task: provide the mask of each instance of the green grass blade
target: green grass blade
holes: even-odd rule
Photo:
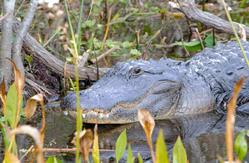
[[[12,128],[14,128],[15,122],[15,121],[19,121],[14,119],[17,117],[16,116],[17,109],[18,107],[17,108],[18,96],[17,89],[15,83],[13,83],[10,87],[7,94],[7,108],[5,118],[11,127]]]
[[[178,137],[173,149],[173,163],[187,163],[187,156],[186,151],[180,137],[178,135]]]
[[[127,152],[127,163],[134,163],[134,159],[135,159],[133,155],[132,148],[131,150],[131,145],[129,144]]]
[[[63,161],[59,159],[54,156],[49,156],[47,160],[46,159],[46,163],[63,163]]]
[[[77,28],[77,33],[76,37],[77,47],[78,52],[80,52],[81,39],[82,27],[82,21],[84,9],[84,0],[81,0],[80,3],[80,11],[79,20]]]
[[[137,156],[138,160],[138,163],[143,163],[143,161],[142,157],[140,153],[138,153],[138,158]]]
[[[156,162],[159,163],[169,163],[167,150],[166,145],[164,139],[163,131],[164,130],[160,129],[158,137],[156,143]]]
[[[244,161],[243,160],[245,157],[247,153],[248,147],[247,141],[245,135],[246,137],[246,133],[243,131],[241,132],[240,132],[238,136],[236,138],[234,146],[236,154],[240,161]]]
[[[116,142],[115,149],[116,162],[118,163],[119,161],[122,157],[125,151],[127,143],[127,141],[126,128],[119,136]]]

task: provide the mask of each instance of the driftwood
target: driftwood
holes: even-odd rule
[[[24,39],[24,44],[30,51],[31,49],[32,54],[42,62],[53,71],[61,75],[64,75],[64,71],[65,71],[67,75],[73,78],[75,77],[74,69],[74,65],[68,64],[65,67],[66,67],[66,71],[64,68],[65,63],[61,60],[56,57],[49,52],[40,44],[30,35],[28,33]],[[97,78],[97,71],[95,68],[81,67],[79,69],[79,78],[81,79],[85,79],[96,80]],[[103,73],[104,72],[100,71],[100,75],[103,75]]]
[[[187,18],[191,20],[200,22],[207,26],[212,27],[218,30],[223,31],[230,34],[234,34],[230,22],[219,17],[213,14],[206,12],[203,11],[197,8],[195,4],[190,2],[189,0],[178,0],[178,2],[180,6],[178,9],[184,13]],[[249,37],[249,27],[246,26],[242,24],[234,22],[234,25],[238,33],[240,33],[240,27],[244,28],[247,37]]]

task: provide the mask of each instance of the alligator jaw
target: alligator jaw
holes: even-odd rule
[[[115,117],[115,112],[118,113],[118,111],[112,112],[102,112],[91,110],[89,111],[83,111],[82,116],[83,121],[84,123],[97,124],[124,124],[131,123],[137,121],[136,114],[132,114],[134,116],[131,116],[131,114],[129,116],[119,117],[118,119],[116,115]],[[69,114],[73,117],[75,118],[76,116],[76,112],[74,111],[69,111]]]

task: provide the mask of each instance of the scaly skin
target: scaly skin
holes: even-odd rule
[[[228,101],[234,84],[240,77],[249,75],[249,71],[239,47],[236,42],[229,42],[226,44],[219,44],[213,49],[207,48],[191,59],[185,62],[168,59],[161,59],[157,61],[153,60],[146,61],[142,60],[118,63],[97,82],[93,86],[86,90],[80,91],[80,103],[83,110],[83,120],[88,123],[111,124],[116,124],[129,123],[138,121],[137,116],[137,111],[142,108],[149,110],[152,115],[155,119],[165,119],[190,114],[195,114],[208,112],[216,108],[223,108],[224,104]],[[70,93],[62,100],[61,107],[74,112],[76,107],[76,100],[75,93]],[[238,105],[246,104],[249,100],[249,87],[244,87],[238,101]],[[249,43],[243,42],[244,46],[247,52],[249,51]]]

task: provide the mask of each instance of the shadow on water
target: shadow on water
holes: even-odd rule
[[[181,136],[187,151],[189,162],[217,162],[217,155],[218,155],[224,158],[226,149],[225,144],[225,124],[226,116],[211,112],[209,113],[196,115],[166,120],[156,121],[156,125],[153,136],[153,140],[155,143],[159,129],[163,129],[169,152],[170,154],[177,137],[177,136]],[[132,123],[134,124],[118,125],[99,125],[99,143],[101,149],[114,149],[115,143],[120,133],[125,129],[127,130],[128,142],[131,144],[135,157],[139,151],[144,160],[150,160],[150,155],[145,136],[143,131],[139,123]],[[68,116],[66,116],[61,112],[48,112],[46,117],[47,125],[44,148],[63,148],[72,147],[70,141],[75,130],[75,121]],[[236,119],[235,131],[240,131],[244,129],[249,129],[249,121],[248,117],[237,116]],[[114,152],[101,152],[101,159],[105,162],[114,162]],[[26,139],[21,137],[18,142],[20,148],[25,148],[31,141]],[[67,162],[73,161],[74,155],[60,154],[60,156]],[[84,124],[84,128],[93,128],[93,125]],[[46,155],[53,155],[56,153],[46,153]]]

